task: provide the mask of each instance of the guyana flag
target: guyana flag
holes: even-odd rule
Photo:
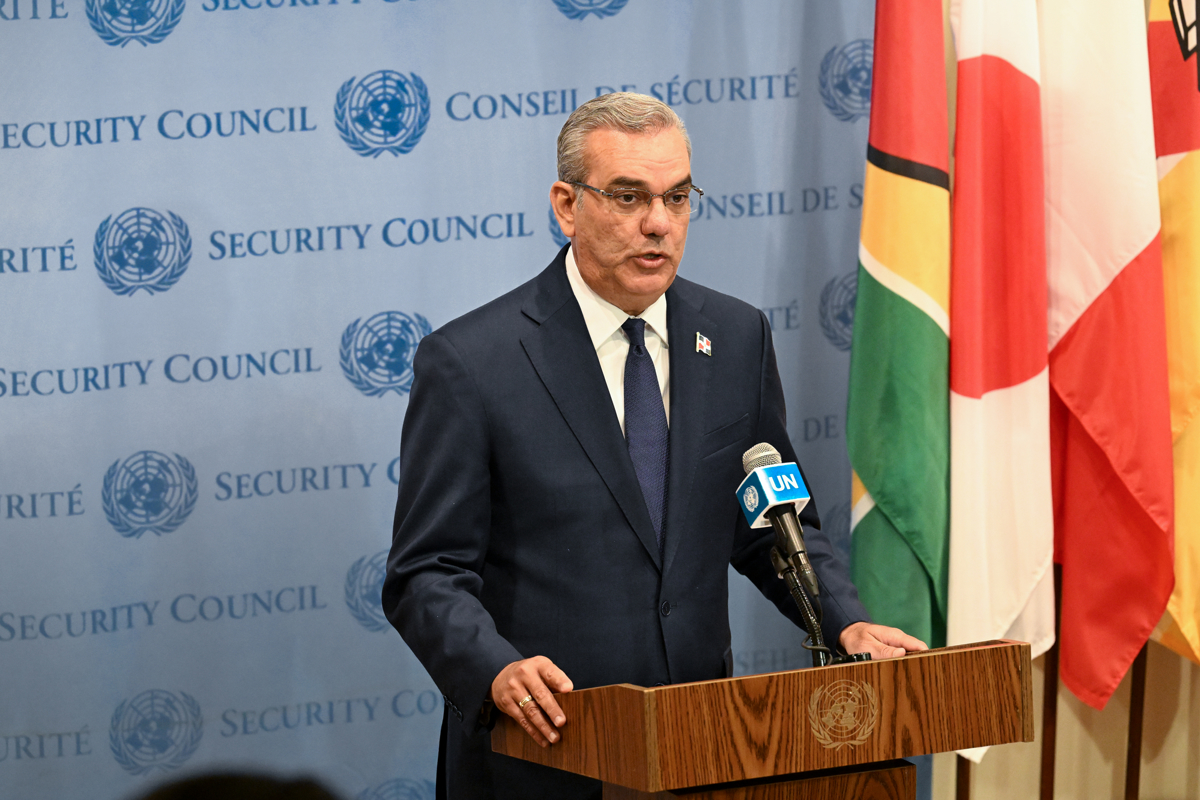
[[[949,491],[949,284],[950,242],[947,105],[941,0],[877,0],[872,102],[864,194],[846,432],[852,469],[852,574],[864,603],[876,622],[901,628],[934,646],[944,645],[947,607]]]
[[[1200,664],[1200,426],[1196,420],[1200,407],[1200,318],[1195,311],[1200,307],[1200,63],[1197,53],[1197,0],[1152,0],[1149,13],[1148,42],[1162,228],[1162,251],[1175,494],[1174,585],[1167,612],[1154,635],[1159,642]]]

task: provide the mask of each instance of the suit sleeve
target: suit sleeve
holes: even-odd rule
[[[383,607],[388,618],[440,688],[452,713],[469,728],[474,728],[495,676],[507,665],[524,657],[498,633],[493,619],[480,601],[484,560],[487,551],[491,519],[489,458],[490,449],[486,412],[480,393],[461,356],[444,336],[436,333],[426,336],[418,347],[413,366],[415,377],[403,426],[401,449],[401,469],[391,548],[382,595]]]
[[[820,523],[814,497],[801,512],[800,520],[804,528],[806,546],[821,588],[822,630],[827,645],[834,648],[843,629],[851,623],[870,619],[850,578],[848,566],[838,553],[826,534],[819,529]],[[776,576],[768,553],[775,540],[772,529],[751,529],[739,513],[735,550],[731,563],[791,620],[803,629],[803,621],[783,581]],[[756,441],[771,443],[778,449],[784,461],[799,463],[787,432],[784,396],[776,362],[769,323],[759,312],[762,340],[760,403]],[[806,484],[811,488],[812,484],[800,466]]]

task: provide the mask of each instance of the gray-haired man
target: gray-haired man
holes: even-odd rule
[[[652,685],[725,677],[732,671],[727,604],[727,566],[732,563],[789,617],[799,619],[768,558],[773,534],[747,528],[734,499],[744,449],[767,441],[794,462],[769,327],[759,311],[742,302],[676,277],[698,188],[691,183],[690,144],[683,124],[669,107],[646,96],[620,93],[597,98],[573,111],[558,139],[559,179],[551,188],[552,207],[570,243],[538,277],[424,338],[414,361],[415,380],[403,431],[401,481],[383,602],[388,616],[447,698],[437,774],[439,798],[600,798],[599,783],[492,754],[486,728],[496,710],[515,718],[536,741],[550,747],[571,729],[551,693],[618,682]],[[844,567],[820,531],[812,531],[807,545],[824,586],[824,637],[850,651],[888,658],[925,645],[899,631],[870,624]],[[801,521],[818,525],[815,504],[808,504]]]

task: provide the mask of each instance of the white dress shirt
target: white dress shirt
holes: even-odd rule
[[[583,279],[573,257],[573,250],[569,249],[566,255],[566,268],[568,280],[580,307],[603,373],[620,426],[624,433],[624,383],[625,363],[629,348],[629,340],[621,327],[630,315],[602,298]],[[668,421],[670,416],[669,387],[669,347],[667,333],[667,307],[665,293],[639,316],[645,321],[645,344],[654,364]]]

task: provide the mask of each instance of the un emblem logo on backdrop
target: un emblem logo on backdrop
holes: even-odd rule
[[[173,458],[162,453],[146,450],[134,454],[123,460],[114,462],[107,471],[103,481],[102,498],[105,515],[116,531],[126,538],[138,538],[147,531],[160,535],[173,531],[185,521],[194,508],[199,493],[195,470],[187,459],[177,454]]]
[[[167,216],[148,208],[136,207],[126,210],[114,220],[110,214],[98,227],[94,241],[94,262],[101,279],[116,295],[130,295],[143,288],[150,294],[167,290],[176,283],[186,270],[190,261],[192,243],[188,227],[181,218],[168,210]]]
[[[161,42],[174,30],[181,18],[185,7],[185,0],[87,0],[85,11],[90,24],[102,41],[110,45],[123,47],[131,42],[138,42],[144,46]]]
[[[829,50],[822,60],[819,75],[820,95],[825,106],[837,119],[850,122],[869,116],[873,61],[873,42],[869,39],[859,39]]]
[[[385,782],[373,788],[365,790],[357,796],[355,800],[434,800],[436,791],[434,782],[426,780],[420,781],[401,778],[397,778]]]
[[[200,707],[192,697],[183,692],[174,693],[162,690],[148,690],[120,703],[114,711],[109,732],[110,745],[114,758],[122,768],[134,775],[140,775],[155,769],[166,771],[179,767],[193,755],[202,739],[203,723]]]
[[[823,333],[830,342],[840,350],[847,351],[851,349],[857,286],[857,272],[853,271],[839,278],[831,279],[822,290],[819,303],[819,318]]]
[[[821,515],[823,527],[828,529],[827,534],[833,540],[850,537],[851,507],[848,501],[833,506]]]
[[[549,210],[549,232],[554,242],[560,249],[570,243],[569,240],[564,234],[553,210],[553,206]]]
[[[590,14],[594,14],[598,17],[609,17],[615,15],[627,4],[628,0],[553,0],[556,7],[566,16],[571,19],[582,19]]]
[[[390,390],[402,395],[410,390],[413,379],[412,362],[417,345],[422,337],[432,332],[429,322],[418,313],[411,316],[399,311],[387,311],[373,315],[364,322],[358,318],[348,326],[343,334],[339,354],[340,365],[347,379],[364,394],[371,397],[382,396]]]
[[[335,102],[335,123],[340,136],[350,148],[360,155],[376,157],[386,152],[398,155],[410,152],[422,138],[430,118],[430,101],[428,91],[422,79],[414,73],[407,77],[402,73],[390,70],[379,70],[357,81],[352,77],[341,86]]]
[[[355,561],[348,571],[345,584],[345,601],[352,615],[366,630],[374,632],[384,630],[390,627],[382,608],[382,594],[388,549],[371,556],[364,556]]]

